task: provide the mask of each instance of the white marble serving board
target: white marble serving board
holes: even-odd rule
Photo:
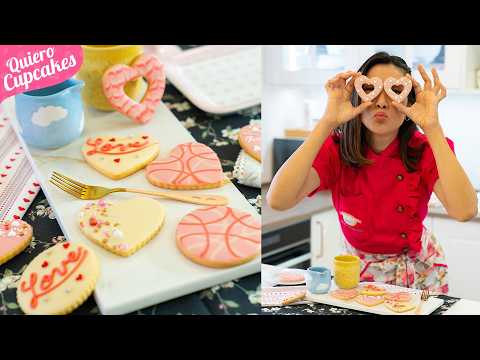
[[[160,157],[166,156],[175,145],[195,140],[163,103],[158,107],[155,115],[148,124],[138,125],[117,112],[100,112],[85,106],[85,129],[81,137],[67,146],[49,151],[39,150],[28,146],[21,140],[28,151],[43,190],[67,239],[73,242],[81,242],[92,247],[99,258],[101,265],[101,273],[94,295],[101,314],[124,314],[172,299],[260,271],[260,257],[243,265],[225,269],[217,269],[205,267],[192,262],[183,256],[176,247],[175,236],[176,225],[185,214],[200,207],[195,205],[160,199],[166,210],[166,218],[160,233],[144,247],[130,257],[125,258],[112,254],[88,240],[80,231],[76,221],[79,210],[87,201],[77,199],[53,186],[47,181],[53,169],[88,184],[110,187],[124,186],[155,190],[172,191],[157,188],[148,182],[142,170],[124,179],[116,181],[105,177],[86,164],[80,150],[85,138],[99,135],[126,136],[146,132],[160,142]],[[200,192],[204,194],[217,194],[226,196],[230,199],[229,206],[249,212],[260,220],[260,216],[236,187],[231,182],[220,188],[196,191],[181,191],[186,194]],[[139,195],[126,193],[109,194],[108,199],[113,201],[132,198]],[[13,97],[5,101],[7,106],[15,106]],[[18,134],[18,125],[14,118],[15,127]]]
[[[336,299],[328,294],[312,294],[308,290],[305,299],[314,302],[365,312],[381,315],[414,315],[416,309],[401,313],[397,313],[385,307],[384,303],[370,307],[360,304],[353,300],[344,300]],[[388,292],[397,292],[402,291],[411,293],[413,297],[412,303],[418,305],[420,301],[420,295],[421,291],[413,289],[375,282],[369,282],[369,284],[373,284],[384,287],[386,288]],[[429,315],[439,307],[444,304],[444,300],[434,297],[430,297],[422,306],[420,315]],[[338,288],[333,281],[330,291],[336,290]]]

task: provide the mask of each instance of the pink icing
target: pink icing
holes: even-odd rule
[[[303,281],[305,280],[304,276],[300,274],[287,273],[283,273],[279,275],[279,280],[282,282],[298,282]]]
[[[33,231],[31,226],[25,222],[20,220],[15,220],[13,221],[5,221],[1,224],[0,229],[0,258],[7,254],[8,254],[32,237],[32,233]],[[16,226],[11,224],[19,224]]]
[[[171,152],[168,158],[154,161],[146,167],[147,177],[155,182],[176,185],[200,185],[217,183],[223,181],[223,170],[219,159],[216,153],[206,145],[192,142],[178,145]]]
[[[246,152],[254,153],[257,158],[260,158],[261,154],[261,125],[247,125],[241,129],[239,133],[239,137],[242,141],[243,145],[248,148]]]
[[[186,252],[193,256],[216,262],[235,262],[252,256],[256,254],[260,251],[261,241],[261,230],[260,223],[249,213],[223,206],[215,206],[207,208],[198,209],[186,215],[177,226],[176,234],[179,246]]]

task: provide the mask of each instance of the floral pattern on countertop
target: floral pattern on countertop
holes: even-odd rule
[[[237,135],[240,128],[248,124],[252,121],[261,121],[260,106],[221,116],[206,113],[192,105],[178,90],[168,83],[162,100],[189,131],[196,140],[209,146],[218,154],[224,171],[234,184],[258,212],[261,213],[261,200],[260,189],[250,187],[238,184],[236,180],[231,178],[235,161],[240,151]],[[260,314],[260,274],[258,273],[204,290],[137,311],[132,314],[145,315],[174,314]],[[66,240],[56,220],[55,215],[44,194],[41,190],[22,219],[33,226],[34,234],[32,241],[25,251],[4,264],[0,265],[0,314],[23,314],[16,301],[16,290],[20,278],[27,265],[41,252],[57,243]],[[89,315],[100,314],[94,299],[91,295],[73,314],[84,314]],[[192,46],[183,46],[187,48]]]

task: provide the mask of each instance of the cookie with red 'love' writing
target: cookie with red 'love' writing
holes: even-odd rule
[[[224,206],[213,206],[195,210],[185,215],[177,226],[176,235],[178,248],[189,259],[201,265],[219,268],[230,267],[246,263],[259,255],[261,248],[261,226],[259,221],[251,214],[244,211]]]
[[[99,263],[95,254],[90,248],[82,244],[77,243],[63,242],[52,246],[35,257],[22,274],[17,291],[17,300],[20,307],[26,314],[47,315],[60,315],[70,313],[84,302],[94,290],[99,274]]]
[[[32,239],[33,233],[32,227],[27,223],[21,220],[9,220],[7,221],[0,222],[0,265],[6,262],[20,253],[29,245]]]

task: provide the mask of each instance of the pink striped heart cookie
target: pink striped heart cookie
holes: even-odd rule
[[[164,92],[166,81],[164,67],[154,55],[140,55],[131,66],[121,64],[117,64],[107,69],[102,78],[103,91],[106,97],[114,109],[127,116],[137,123],[146,123],[151,119],[155,112],[156,107],[160,104]],[[137,102],[127,96],[124,90],[125,84],[140,77],[146,78],[148,84],[148,88],[141,102]]]
[[[191,142],[178,145],[172,150],[167,158],[163,159],[158,159],[150,163],[146,168],[146,174],[147,178],[153,185],[164,188],[185,190],[186,189],[202,189],[219,187],[228,182],[224,175],[220,161],[217,155],[212,149],[205,145],[200,143]]]
[[[139,136],[101,136],[94,138],[88,138],[82,148],[82,153],[87,163],[93,168],[112,179],[121,179],[134,173],[143,168],[157,157],[159,152],[159,147],[158,143],[152,140],[150,136],[143,134]]]
[[[176,233],[177,246],[184,255],[192,261],[205,266],[219,268],[236,266],[252,260],[260,254],[261,246],[261,226],[259,221],[252,215],[244,211],[224,206],[214,206],[212,207],[198,209],[184,216],[177,226]]]
[[[258,161],[261,161],[261,125],[257,124],[252,124],[254,125],[249,125],[245,126],[240,130],[239,135],[239,143],[243,150]]]
[[[30,244],[33,233],[32,227],[27,223],[21,220],[6,221],[0,222],[0,265],[6,262],[20,253]]]

